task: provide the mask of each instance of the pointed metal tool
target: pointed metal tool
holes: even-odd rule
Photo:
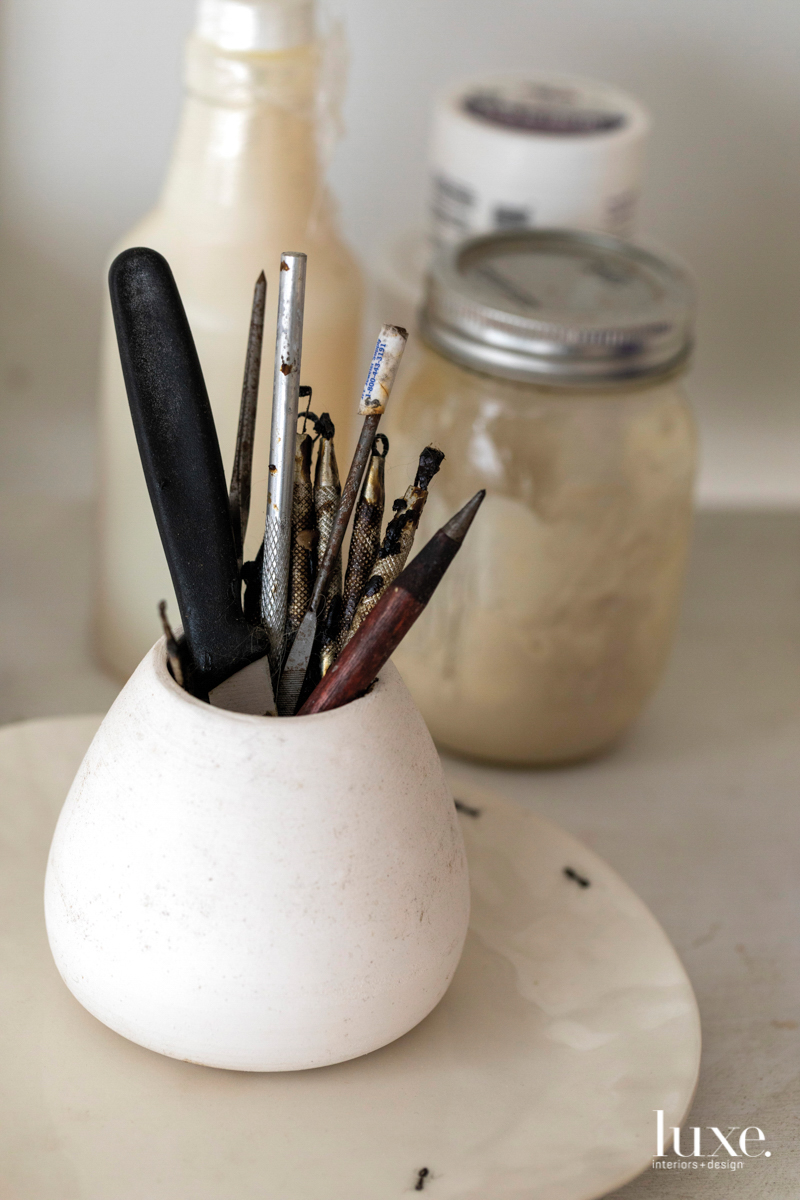
[[[262,271],[255,285],[252,307],[234,463],[232,472],[229,495],[232,524],[240,569],[243,562],[243,549],[248,523],[251,495],[253,449],[261,367],[267,286],[265,275]]]
[[[277,682],[282,666],[286,625],[291,544],[291,520],[297,419],[298,415],[306,268],[306,254],[287,252],[281,255],[268,486],[261,601],[262,620],[267,634],[273,681]]]
[[[359,407],[359,413],[365,417],[349,473],[343,488],[340,502],[323,559],[320,565],[308,609],[301,623],[283,668],[281,690],[282,712],[292,715],[296,710],[307,672],[316,635],[319,610],[325,596],[331,573],[337,560],[366,466],[371,456],[378,425],[390,395],[408,336],[406,329],[391,325],[383,325],[378,339]]]
[[[252,307],[235,454],[229,494],[231,520],[240,571],[242,567],[251,496],[253,451],[262,355],[267,283],[263,270],[255,285]],[[209,701],[213,706],[227,710],[255,715],[277,716],[277,712],[268,659],[265,653],[261,658],[235,673],[209,693]]]

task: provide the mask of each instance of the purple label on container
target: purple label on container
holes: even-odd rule
[[[495,90],[471,93],[462,100],[463,109],[471,115],[492,124],[525,132],[558,135],[583,135],[608,132],[623,126],[626,120],[625,115],[617,112],[544,100],[537,96],[526,98],[504,95]]]

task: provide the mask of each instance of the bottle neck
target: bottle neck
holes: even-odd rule
[[[199,37],[227,51],[268,52],[281,51],[313,42],[316,20],[316,0],[199,0],[195,30]]]
[[[195,233],[218,244],[256,239],[266,230],[280,229],[283,239],[304,238],[319,207],[322,184],[317,135],[317,81],[321,58],[317,42],[274,53],[241,53],[224,51],[196,37],[189,41],[186,62],[186,94],[176,143],[161,202],[162,210],[179,212],[181,221],[193,225]]]

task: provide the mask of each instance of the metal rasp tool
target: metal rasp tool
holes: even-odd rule
[[[347,526],[359,491],[366,466],[371,456],[379,422],[389,398],[408,337],[407,331],[399,326],[383,325],[370,366],[359,409],[364,421],[325,552],[318,571],[308,609],[301,623],[284,665],[281,686],[281,711],[288,714],[295,713],[307,672],[316,636],[319,609],[325,597],[330,576],[338,559]]]
[[[212,412],[192,335],[173,275],[165,258],[150,248],[132,248],[117,256],[109,271],[109,287],[124,379],[141,459],[153,509],[178,600],[184,631],[187,689],[202,697],[265,654],[259,632],[250,628],[243,615],[237,550],[231,523],[228,493]]]
[[[267,503],[265,527],[261,603],[261,614],[268,642],[273,681],[277,685],[281,670],[285,644],[291,547],[291,527],[297,419],[298,415],[306,270],[306,254],[286,252],[281,255],[278,305]]]

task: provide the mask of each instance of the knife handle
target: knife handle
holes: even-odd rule
[[[118,255],[109,271],[109,287],[124,379],[146,482],[179,605],[187,647],[196,677],[194,686],[207,691],[247,660],[252,638],[241,608],[241,586],[225,476],[212,413],[198,356],[177,286],[167,261],[151,248],[132,248]]]

